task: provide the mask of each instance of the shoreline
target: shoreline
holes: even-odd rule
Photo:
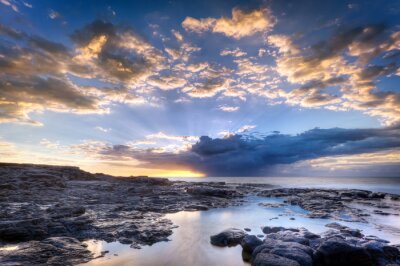
[[[0,165],[0,197],[1,201],[0,256],[0,263],[45,263],[56,266],[60,261],[70,265],[88,262],[94,258],[81,241],[97,239],[109,242],[117,241],[135,248],[167,240],[175,226],[170,220],[164,218],[164,214],[182,211],[195,211],[222,208],[243,204],[247,195],[258,195],[264,197],[279,197],[286,198],[286,204],[298,205],[309,212],[310,218],[331,218],[340,221],[341,217],[336,214],[346,211],[353,221],[367,220],[365,214],[347,204],[354,203],[363,203],[381,210],[376,215],[394,215],[400,213],[397,204],[387,204],[386,199],[398,203],[399,199],[395,194],[368,192],[364,190],[296,189],[276,189],[266,184],[230,184],[223,182],[195,182],[171,181],[161,178],[135,177],[117,177],[101,174],[91,174],[72,167],[33,165]],[[19,247],[15,250],[2,250],[1,247],[16,242]],[[48,254],[41,257],[35,256],[38,252]],[[313,203],[315,196],[318,204]]]

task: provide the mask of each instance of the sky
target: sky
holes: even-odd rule
[[[400,176],[400,1],[185,1],[66,1],[0,0],[0,161],[6,162],[74,165],[91,172],[101,172],[115,175],[184,176]]]

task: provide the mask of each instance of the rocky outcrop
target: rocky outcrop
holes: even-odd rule
[[[230,228],[218,234],[214,235],[210,237],[211,244],[218,246],[224,247],[227,246],[234,246],[240,243],[241,243],[242,240],[246,235],[245,231],[238,229],[234,228]]]
[[[307,211],[306,217],[313,218],[332,219],[353,222],[367,222],[366,217],[373,214],[382,215],[399,215],[400,211],[400,206],[394,203],[397,197],[396,195],[385,193],[379,193],[363,190],[358,190],[354,189],[348,190],[318,189],[296,188],[282,188],[278,189],[265,190],[259,193],[258,196],[284,198],[284,204],[297,205]],[[370,211],[363,208],[357,208],[351,205],[354,203],[374,208]],[[274,208],[281,205],[264,203],[264,207]],[[390,208],[391,212],[381,210]]]
[[[354,236],[352,229],[336,223],[327,227],[334,228],[321,235],[314,234],[303,228],[293,228],[273,227],[269,228],[263,240],[253,235],[247,235],[242,239],[241,244],[243,248],[242,256],[244,261],[250,261],[253,266],[287,265],[306,266],[371,266],[400,265],[400,250],[395,246],[388,245],[386,241],[375,237],[359,235]]]

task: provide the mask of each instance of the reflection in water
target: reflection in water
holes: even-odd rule
[[[101,251],[108,250],[109,252],[105,257],[91,261],[86,265],[127,265],[154,266],[159,265],[168,266],[191,265],[247,265],[241,258],[241,247],[220,248],[210,245],[209,240],[210,236],[230,227],[243,228],[247,227],[251,229],[251,234],[262,234],[261,227],[266,225],[290,227],[305,227],[312,232],[319,233],[328,230],[324,225],[333,221],[326,219],[311,219],[304,217],[305,211],[297,206],[287,206],[279,208],[270,209],[258,206],[258,202],[282,202],[282,199],[251,197],[248,204],[222,209],[215,209],[207,211],[189,212],[181,212],[165,216],[179,226],[170,238],[172,241],[158,243],[150,247],[146,246],[139,250],[130,248],[129,245],[123,245],[115,242],[111,243],[88,241],[89,249],[98,255]],[[384,218],[372,216],[374,223],[380,223],[384,226],[379,231],[373,223],[367,224],[346,222],[340,222],[350,227],[362,229],[364,234],[377,236],[391,241],[395,243],[400,243],[400,218],[396,216],[390,216],[390,224],[397,226],[394,231],[388,230],[384,225],[388,225],[389,217]]]

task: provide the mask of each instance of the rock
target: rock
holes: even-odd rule
[[[331,223],[329,223],[324,226],[326,227],[335,229],[340,230],[348,228],[349,227],[347,227],[335,222]]]
[[[270,238],[278,240],[285,242],[295,242],[304,245],[309,245],[310,241],[307,237],[306,239],[303,234],[298,232],[294,232],[290,230],[282,230],[284,231],[279,231],[276,233],[272,233],[267,235],[267,238]]]
[[[245,228],[243,229],[247,232],[250,232],[252,230],[249,228]]]
[[[372,240],[367,242],[361,245],[367,250],[367,251],[370,255],[371,254],[374,265],[383,265],[396,264],[396,262],[400,263],[400,250],[397,248],[393,246],[387,246],[384,242]]]
[[[343,232],[341,233],[347,234],[353,237],[362,238],[364,236],[359,229],[346,228],[339,231]]]
[[[15,242],[33,240],[39,240],[43,239],[48,236],[47,225],[48,221],[44,219],[39,218],[35,219],[30,219],[15,221],[0,222],[0,240],[11,242]]]
[[[233,190],[221,189],[214,188],[208,187],[191,187],[187,189],[187,193],[194,195],[212,196],[215,197],[228,198],[232,197],[237,196],[237,192]]]
[[[322,265],[327,266],[351,266],[355,265],[360,266],[372,266],[373,264],[371,255],[363,248],[354,246],[347,243],[343,240],[338,238],[331,238],[322,242],[320,246],[317,249],[314,255],[315,260],[314,262],[316,266]]]
[[[132,244],[133,242],[131,239],[122,237],[123,238],[119,238],[118,241],[122,244]]]
[[[280,208],[288,205],[284,203],[259,203],[258,205],[263,207],[270,208]]]
[[[264,243],[263,242],[263,241],[258,238],[257,236],[253,235],[246,235],[241,241],[240,243],[244,251],[248,252],[251,254],[256,247]]]
[[[275,248],[270,251],[270,253],[284,257],[295,261],[299,263],[299,265],[304,266],[311,266],[313,265],[313,261],[310,255],[303,251],[303,250],[295,248]]]
[[[297,205],[309,212],[306,215],[310,218],[318,218],[325,219],[329,218],[339,220],[355,222],[366,222],[365,217],[370,215],[373,211],[366,209],[361,209],[349,204],[355,202],[379,208],[391,208],[396,206],[389,202],[382,203],[383,200],[392,196],[386,193],[375,193],[370,191],[353,189],[351,190],[315,189],[291,188],[281,188],[279,189],[271,189],[262,191],[258,193],[259,196],[272,197],[279,197],[284,198],[284,202],[293,205]],[[377,211],[376,214],[385,215],[394,215],[388,212]]]
[[[8,251],[0,250],[0,264],[5,265],[74,265],[87,262],[93,258],[91,253],[75,238],[63,237],[53,237],[40,241],[30,241],[19,245],[16,250]]]
[[[293,228],[276,227],[272,226],[266,226],[261,228],[264,234],[265,232],[265,234],[276,233],[282,231],[288,231],[299,232],[299,229]]]
[[[234,246],[240,243],[242,240],[246,235],[246,234],[243,230],[234,228],[230,228],[216,235],[210,236],[211,244],[224,247],[227,246]]]
[[[57,204],[47,209],[47,212],[54,218],[59,219],[57,218],[75,217],[83,215],[86,211],[86,209],[82,206],[62,206],[62,204]]]
[[[251,264],[253,266],[299,266],[301,265],[297,262],[293,260],[279,256],[274,254],[266,253],[259,253],[254,259]]]

